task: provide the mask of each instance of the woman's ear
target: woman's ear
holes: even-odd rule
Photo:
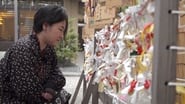
[[[47,29],[48,25],[47,23],[43,23],[42,28],[43,28],[43,32],[44,31]]]

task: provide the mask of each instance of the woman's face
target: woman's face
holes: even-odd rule
[[[55,46],[64,38],[64,33],[66,26],[66,21],[63,21],[56,23],[50,26],[51,25],[47,25],[46,28],[45,32],[46,31],[45,37],[46,41],[46,43],[50,45]]]

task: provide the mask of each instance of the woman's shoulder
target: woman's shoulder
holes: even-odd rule
[[[28,35],[23,37],[22,37],[16,42],[12,45],[11,50],[12,48],[15,52],[17,50],[26,51],[27,50],[28,52],[32,45],[32,42],[30,38],[30,35]]]

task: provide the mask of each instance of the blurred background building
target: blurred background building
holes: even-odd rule
[[[37,9],[41,7],[41,6],[50,5],[56,5],[63,6],[66,8],[69,15],[69,18],[73,18],[74,30],[78,36],[79,43],[82,43],[82,27],[83,27],[84,3],[80,1],[82,0],[0,0],[0,51],[4,51],[14,42],[21,37],[30,33],[32,29],[33,17],[33,16]]]

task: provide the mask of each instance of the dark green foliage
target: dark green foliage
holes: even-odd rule
[[[74,31],[73,24],[73,20],[75,19],[70,19],[69,22],[68,32],[65,38],[65,40],[61,41],[57,47],[56,46],[56,51],[59,63],[60,64],[63,66],[67,66],[72,64],[72,61],[76,59],[77,53],[79,49],[78,44],[78,36]]]

